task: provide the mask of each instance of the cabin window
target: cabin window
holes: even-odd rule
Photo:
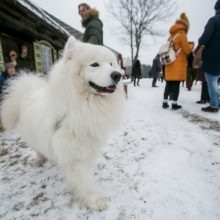
[[[45,41],[37,41],[39,42],[34,42],[35,60],[36,71],[42,73],[46,74],[50,69],[52,65],[57,59],[57,52],[53,47],[52,45]]]
[[[43,45],[41,45],[41,54],[43,62],[43,73],[47,73],[50,69],[50,67],[51,67],[53,63],[52,56],[52,49],[50,47]]]

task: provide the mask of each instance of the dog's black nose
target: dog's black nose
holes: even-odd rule
[[[111,73],[111,77],[115,83],[118,83],[120,80],[122,76],[119,72],[115,71]]]

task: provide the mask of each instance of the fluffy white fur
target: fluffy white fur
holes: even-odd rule
[[[91,81],[103,87],[113,84],[111,73],[115,71],[119,71],[115,55],[105,47],[82,43],[71,36],[66,43],[63,56],[53,67],[50,72],[48,78],[41,77],[33,74],[23,74],[11,82],[8,88],[2,104],[1,115],[3,126],[8,130],[14,129],[21,134],[24,139],[31,148],[35,149],[38,154],[38,164],[43,163],[45,159],[49,159],[60,166],[64,170],[67,181],[73,191],[75,196],[80,202],[83,205],[96,210],[103,210],[106,206],[106,202],[104,198],[99,196],[94,190],[90,178],[90,170],[95,158],[100,151],[102,146],[105,144],[110,132],[116,128],[122,115],[122,105],[124,101],[124,95],[121,83],[117,84],[115,92],[110,94],[99,93],[87,83]],[[99,66],[94,67],[90,65],[97,62]]]

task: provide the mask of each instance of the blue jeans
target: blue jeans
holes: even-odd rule
[[[208,85],[208,90],[210,98],[210,106],[213,108],[217,108],[219,107],[220,99],[220,92],[218,86],[218,76],[216,75],[212,75],[208,73],[205,73],[205,77]]]

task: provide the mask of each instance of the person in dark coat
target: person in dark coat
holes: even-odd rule
[[[220,54],[220,0],[216,2],[214,9],[215,7],[216,15],[209,19],[209,20],[205,27],[205,29],[202,35],[199,40],[198,45],[199,50],[198,48],[195,58],[197,60],[199,60],[199,57],[202,56],[202,65],[201,67],[205,74],[205,77],[208,84],[208,88],[210,100],[210,106],[201,109],[202,111],[209,112],[218,112],[219,107],[220,103],[220,93],[218,87],[218,78],[220,75],[220,64],[219,60]]]
[[[33,60],[31,58],[29,50],[28,45],[22,42],[22,44],[20,46],[20,55],[18,57],[16,69],[17,72],[23,71],[22,70],[27,72],[34,71],[34,69],[35,69]]]
[[[92,9],[88,4],[84,3],[83,3],[78,6],[78,10],[80,15],[82,19],[82,25],[85,29],[85,31],[83,37],[83,42],[87,42],[93,44],[99,45],[103,45],[103,24],[99,17],[99,12],[95,9],[94,8]]]
[[[159,78],[162,67],[160,60],[160,56],[161,55],[157,54],[153,61],[151,72],[153,79],[152,83],[152,87],[157,87],[156,84],[157,79]]]
[[[137,81],[137,85],[140,86],[139,83],[141,76],[141,64],[139,60],[137,59],[134,64],[132,70],[132,78],[134,82],[134,86],[136,86],[136,79]]]

